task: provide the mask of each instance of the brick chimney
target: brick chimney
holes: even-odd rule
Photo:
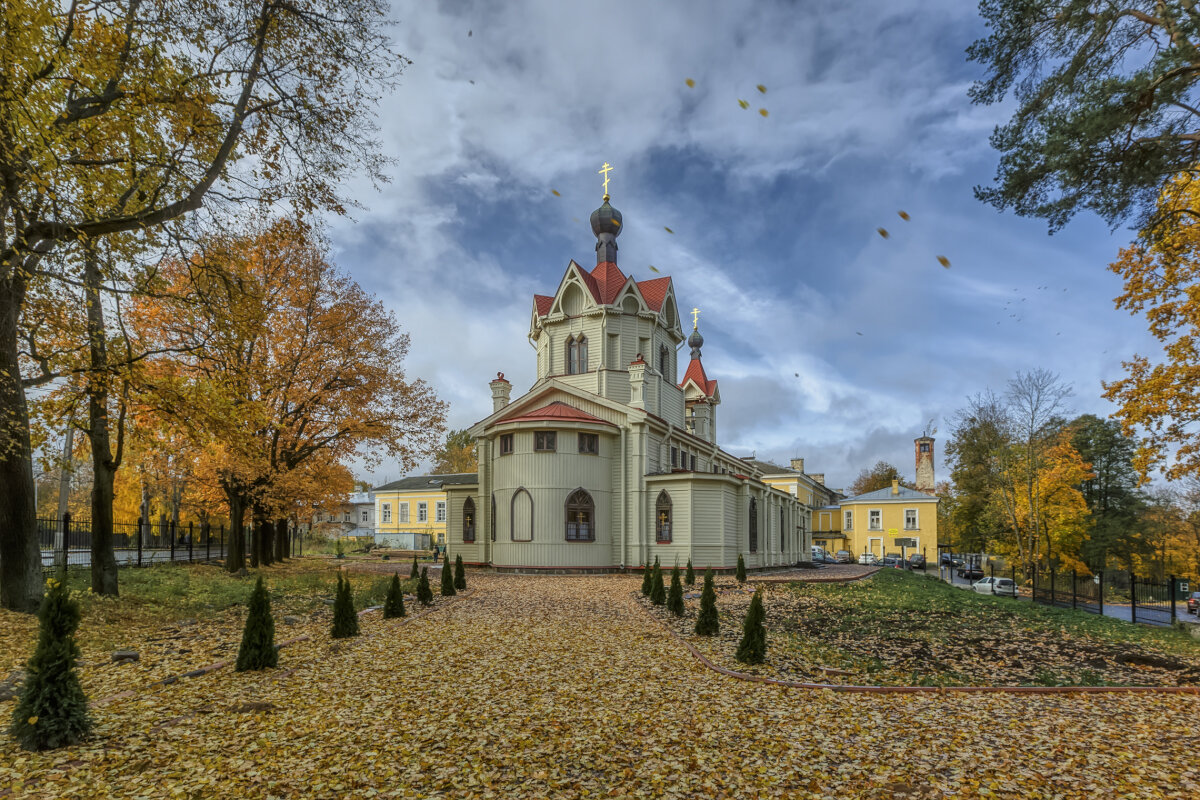
[[[792,458],[790,461],[790,465],[792,469],[803,474],[804,470],[804,458]]]
[[[891,482],[891,494],[894,496],[898,496],[900,493],[899,483],[898,479],[893,479]]]
[[[498,372],[496,379],[490,382],[493,400],[493,413],[497,412],[508,405],[510,401],[511,391],[511,383],[505,379],[502,372]]]

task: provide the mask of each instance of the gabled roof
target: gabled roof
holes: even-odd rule
[[[547,405],[520,415],[499,419],[492,423],[493,425],[514,422],[534,421],[583,422],[597,423],[617,427],[612,423],[590,414],[561,401],[553,401]]]
[[[553,304],[554,298],[551,296],[547,296],[535,294],[534,297],[534,301],[538,316],[544,316],[548,314]]]
[[[600,305],[612,305],[630,280],[614,262],[601,262],[590,272],[572,261],[573,265],[577,267],[581,279],[592,295],[595,302]],[[661,309],[671,285],[671,277],[662,277],[643,281],[632,281],[648,307],[655,312]],[[553,305],[554,297],[535,294],[534,301],[538,316],[544,316],[549,313]]]
[[[713,380],[709,380],[706,375],[700,359],[698,358],[692,358],[679,387],[683,388],[689,381],[693,381],[706,397],[711,397],[715,396],[718,381]]]
[[[887,487],[845,499],[840,502],[845,503],[892,501],[937,501],[937,497],[900,485],[898,494],[892,494],[892,487]]]
[[[477,483],[478,479],[477,473],[461,473],[457,474],[447,474],[414,476],[391,482],[373,489],[372,492],[391,491],[438,491],[446,486],[457,485],[469,485]]]
[[[617,266],[614,262],[604,262],[597,265],[590,274],[595,286],[594,295],[597,303],[604,305],[613,303],[628,279]]]
[[[671,283],[671,277],[663,277],[641,281],[637,281],[636,284],[648,307],[655,311],[660,311]]]

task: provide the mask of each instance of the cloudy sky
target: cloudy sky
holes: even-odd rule
[[[395,40],[413,64],[378,111],[383,147],[395,159],[390,182],[377,192],[364,182],[348,191],[363,206],[331,227],[337,262],[393,309],[413,339],[407,370],[432,382],[449,405],[451,426],[466,427],[491,411],[488,380],[502,369],[522,393],[535,378],[535,355],[526,339],[533,292],[552,293],[571,258],[588,267],[596,262],[587,217],[601,200],[600,164],[610,162],[612,203],[625,215],[618,265],[637,279],[671,275],[682,307],[700,307],[706,370],[722,384],[719,430],[726,451],[782,461],[796,455],[838,488],[880,458],[913,472],[912,441],[932,418],[940,428],[971,393],[1002,387],[1016,371],[1047,367],[1074,385],[1073,411],[1109,414],[1099,383],[1121,376],[1121,359],[1154,349],[1141,321],[1112,306],[1121,282],[1105,268],[1132,234],[1083,216],[1052,237],[1043,222],[1002,214],[974,200],[972,186],[991,182],[997,159],[987,136],[1012,106],[972,107],[966,93],[981,67],[965,60],[964,49],[985,32],[972,3],[956,0],[844,0],[840,2],[440,2],[394,0]],[[398,478],[396,466],[384,464],[374,478]]]

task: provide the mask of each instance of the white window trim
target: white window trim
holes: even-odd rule
[[[920,530],[919,515],[919,509],[915,508],[904,508],[904,523],[905,521],[904,530]],[[914,519],[914,526],[908,526],[908,516],[909,512],[912,512]]]
[[[360,522],[369,522],[369,512],[365,509],[360,512]]]
[[[381,506],[382,523],[391,523],[391,503],[383,503]]]
[[[409,502],[403,502],[398,504],[399,516],[399,524],[406,524],[410,523]]]
[[[428,501],[421,501],[417,503],[417,523],[423,523],[428,522]]]
[[[853,510],[844,510],[843,529],[845,531],[849,531],[853,530]]]
[[[875,531],[879,531],[883,530],[882,521],[882,509],[869,509],[868,514],[868,530]]]
[[[435,508],[435,522],[442,523],[446,523],[446,501],[436,501]]]

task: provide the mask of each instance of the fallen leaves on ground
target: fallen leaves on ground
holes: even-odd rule
[[[878,797],[1156,795],[1194,796],[1200,790],[1193,731],[1200,701],[1190,697],[859,696],[788,689],[733,680],[700,666],[633,598],[641,578],[482,575],[468,572],[472,592],[410,622],[366,615],[361,636],[336,649],[322,635],[281,652],[279,668],[257,673],[224,672],[150,690],[94,710],[98,732],[85,746],[38,754],[23,753],[8,739],[0,749],[0,782],[15,796],[46,797],[558,797]]]

